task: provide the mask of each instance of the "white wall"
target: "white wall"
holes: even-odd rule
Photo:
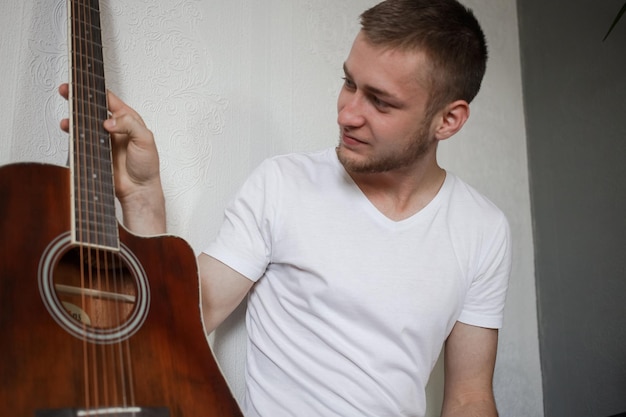
[[[102,0],[108,86],[140,112],[155,133],[162,158],[162,171],[168,203],[169,230],[186,238],[198,252],[217,230],[226,201],[253,167],[267,155],[332,146],[337,141],[335,98],[341,83],[342,65],[358,27],[357,15],[376,0],[268,0],[262,1],[138,0]],[[515,242],[513,271],[495,378],[496,397],[502,417],[543,416],[538,349],[531,228],[515,0],[467,0],[483,24],[490,46],[491,60],[483,88],[472,109],[472,116],[465,131],[441,146],[441,163],[487,194],[509,215]],[[57,85],[67,79],[65,0],[24,0],[3,5],[1,23],[0,106],[0,164],[26,160],[62,164],[67,160],[67,138],[58,128],[59,119],[66,114],[66,105],[56,92]],[[241,396],[244,343],[241,308],[215,335],[214,350],[235,393]],[[441,397],[441,366],[430,391],[430,415],[436,415]]]

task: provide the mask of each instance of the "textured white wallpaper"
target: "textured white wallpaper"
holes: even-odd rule
[[[279,153],[322,148],[337,142],[336,95],[341,84],[341,67],[358,27],[358,14],[376,0],[233,0],[225,1],[179,0],[101,0],[108,87],[137,109],[154,132],[160,152],[170,231],[187,239],[199,252],[218,229],[224,205],[249,172],[265,157]],[[472,108],[472,115],[465,131],[441,146],[441,163],[484,192],[508,214],[515,241],[514,266],[495,379],[496,395],[502,417],[542,416],[541,376],[539,367],[532,244],[515,0],[466,0],[482,22],[489,42],[491,59],[483,88]],[[16,161],[38,161],[64,165],[67,159],[67,136],[58,129],[59,119],[67,115],[67,105],[57,94],[57,85],[67,80],[66,0],[24,0],[5,4],[0,19],[0,78],[4,82],[0,94],[0,165]],[[241,396],[245,338],[241,309],[213,335],[214,351],[236,395]],[[430,394],[429,415],[437,415],[441,396],[441,371],[439,367]]]

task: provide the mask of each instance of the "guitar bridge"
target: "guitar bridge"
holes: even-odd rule
[[[37,410],[34,417],[170,417],[169,409],[165,407],[108,407],[106,408],[99,408],[86,410],[84,409],[69,408],[46,410]]]

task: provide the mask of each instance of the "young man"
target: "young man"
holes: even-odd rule
[[[227,209],[224,224],[215,240],[199,258],[205,326],[212,331],[248,295],[247,328],[248,338],[244,413],[248,416],[423,416],[425,409],[425,384],[445,342],[445,379],[443,416],[497,416],[491,385],[510,265],[509,229],[505,217],[492,203],[436,163],[437,144],[459,132],[469,115],[469,103],[477,93],[485,70],[486,50],[483,34],[472,13],[454,0],[388,0],[361,14],[362,27],[344,64],[345,82],[338,99],[339,144],[335,149],[276,157],[265,161],[246,182]],[[152,135],[135,111],[110,95],[111,118],[104,123],[115,141],[116,185],[126,225],[137,234],[165,233],[164,199],[159,178],[158,158]]]

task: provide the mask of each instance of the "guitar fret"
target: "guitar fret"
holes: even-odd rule
[[[108,142],[105,137],[102,137],[100,142],[96,143],[86,140],[78,141],[75,145],[75,150],[82,154],[81,156],[75,156],[74,159],[76,163],[81,165],[84,167],[97,166],[110,168],[111,149]],[[109,168],[108,172],[110,172]]]
[[[86,167],[90,169],[80,169],[75,182],[77,188],[82,191],[86,191],[97,190],[101,193],[106,193],[110,194],[110,199],[113,201],[114,191],[113,183],[105,180],[112,178],[111,171],[107,169],[95,169],[92,164]],[[103,157],[101,160],[105,160]],[[105,198],[109,196],[105,195]]]
[[[104,82],[103,67],[101,68],[99,67],[103,65],[103,63],[97,60],[90,60],[92,61],[82,62],[80,64],[76,64],[74,73],[77,75],[83,76],[91,81],[101,82],[100,86],[104,87]]]
[[[101,35],[100,28],[93,26],[90,24],[86,24],[86,26],[90,26],[92,30],[85,30],[86,28],[82,25],[83,32],[78,31],[72,38],[73,42],[79,41],[83,41],[88,42],[93,44],[93,46],[98,48],[101,47]]]
[[[113,200],[107,201],[100,201],[97,195],[93,194],[90,199],[79,197],[76,199],[79,204],[77,208],[81,211],[82,217],[93,218],[97,216],[98,222],[105,223],[114,222],[115,217],[115,205]],[[100,209],[100,212],[93,212],[94,207]],[[87,193],[81,193],[82,196]]]
[[[85,244],[96,246],[101,246],[113,249],[118,249],[118,243],[117,228],[115,231],[111,230],[105,233],[101,232],[94,232],[90,230],[84,229],[80,230],[76,234],[76,239]]]
[[[75,82],[72,84],[73,88],[73,100],[76,108],[81,108],[96,109],[105,112],[108,110],[106,104],[106,94],[103,88],[99,88],[101,84],[104,87],[104,81],[96,80],[90,80],[85,83]],[[84,107],[76,106],[77,103],[86,106]],[[75,102],[79,101],[79,103]]]
[[[101,35],[99,27],[89,22],[83,21],[74,29],[74,33],[71,39],[73,42],[82,40],[93,41],[95,46],[100,47],[101,41],[96,43],[94,42],[101,39]]]
[[[111,199],[104,193],[100,193],[87,189],[80,189],[82,190],[76,198],[78,205],[77,209],[81,210],[81,213],[86,213],[86,217],[95,217],[97,214],[100,223],[115,223],[116,216],[115,215],[115,201]],[[97,208],[101,209],[97,213],[93,212],[92,208]],[[112,190],[104,190],[109,192]]]
[[[78,179],[76,183],[77,187],[79,187],[81,191],[100,190],[103,192],[107,192],[109,193],[113,191],[113,184],[104,183],[100,182],[99,179],[93,181],[85,176],[84,181]]]
[[[108,136],[108,132],[102,126],[102,124],[106,118],[106,114],[95,115],[83,113],[75,114],[74,120],[77,124],[84,123],[84,126],[90,126],[88,127],[78,128],[80,133],[80,140],[87,136],[87,134],[96,135],[101,135]],[[104,114],[104,111],[99,112]]]
[[[83,190],[100,190],[111,194],[112,201],[115,193],[112,180],[113,176],[111,171],[107,165],[105,165],[90,163],[81,164],[81,160],[74,163],[79,166],[75,181],[76,186]],[[93,158],[89,161],[104,162],[108,162],[108,159],[104,158]]]
[[[91,65],[83,64],[84,65],[76,64],[74,74],[75,79],[73,84],[76,88],[80,87],[96,91],[100,91],[104,92],[105,90],[104,76],[93,72],[100,70],[98,68]],[[103,70],[98,71],[103,74]]]
[[[79,8],[79,10],[83,12],[88,11],[90,15],[90,22],[94,22],[97,23],[97,26],[93,25],[92,26],[99,31],[101,30],[100,24],[99,13],[99,6],[97,1],[93,1],[88,5],[83,4],[79,6],[80,1],[73,1],[73,5]],[[83,22],[85,22],[84,16],[81,20],[79,17],[76,17],[76,20]]]
[[[117,220],[115,215],[106,214],[104,215],[100,215],[96,217],[95,215],[82,217],[77,221],[86,225],[89,224],[89,227],[84,227],[83,230],[92,229],[102,229],[100,230],[107,229],[110,225],[115,225]]]
[[[114,211],[115,206],[113,200],[109,201],[101,201],[98,193],[92,193],[94,194],[84,192],[80,195],[90,194],[92,198],[84,198],[78,197],[76,202],[80,203],[79,208],[85,209],[89,209],[91,205],[100,205],[103,210],[108,210],[101,214],[102,217],[111,219],[115,218]]]
[[[86,56],[80,51],[73,51],[73,57],[78,59],[73,70],[77,71],[81,71],[85,67],[85,63],[89,64],[89,70],[85,71],[91,76],[95,76],[103,78],[101,70],[96,73],[92,72],[91,68],[94,67],[98,69],[104,69],[104,63],[101,57]],[[80,61],[81,58],[84,61]],[[84,60],[87,59],[87,61]]]
[[[103,144],[95,144],[85,141],[77,144],[78,151],[87,154],[82,156],[79,158],[75,157],[75,161],[85,167],[94,166],[101,166],[99,167],[109,166],[111,148]]]
[[[114,189],[112,183],[103,181],[101,177],[110,177],[111,172],[95,169],[88,170],[82,170],[80,171],[75,183],[82,191],[97,190],[101,190],[104,192],[111,193],[111,199],[113,200]]]
[[[100,143],[104,143],[103,140],[109,135],[102,125],[103,121],[107,118],[102,115],[80,114],[75,115],[74,120],[77,124],[76,130],[79,135],[78,140],[83,141],[89,138],[98,138]],[[80,124],[84,124],[82,128]]]
[[[79,203],[78,209],[81,210],[80,214],[88,218],[93,218],[94,227],[97,223],[106,224],[114,225],[116,221],[114,201],[100,201],[98,194],[92,194],[90,198],[77,198],[77,203]],[[97,213],[93,210],[97,208],[100,209]]]
[[[74,45],[79,44],[77,45],[89,44],[97,50],[101,48],[102,43],[100,38],[101,34],[96,32],[97,27],[93,27],[89,23],[85,26],[81,26],[74,30],[78,30],[71,39],[71,44]],[[70,52],[74,52],[75,50],[73,47]],[[93,30],[89,30],[90,26]]]
[[[115,216],[111,214],[102,215],[100,214],[96,215],[91,211],[78,212],[78,217],[76,221],[77,225],[83,225],[83,227],[79,227],[80,230],[99,231],[105,231],[113,228],[117,226],[117,220]]]

